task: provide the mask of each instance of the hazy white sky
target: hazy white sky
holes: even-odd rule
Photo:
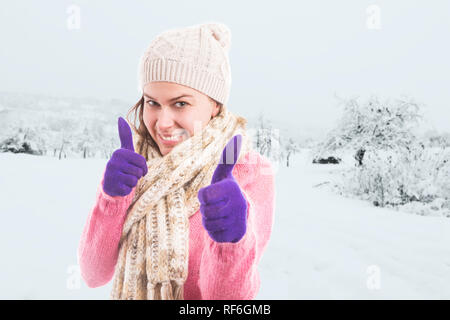
[[[261,111],[281,124],[298,128],[300,133],[328,129],[339,115],[334,93],[344,98],[359,95],[362,99],[373,93],[395,98],[405,93],[427,105],[427,114],[436,129],[450,131],[450,43],[450,1],[367,1],[361,0],[343,1],[107,1],[11,1],[3,3],[0,10],[0,91],[10,91],[81,97],[118,98],[130,103],[124,106],[124,112],[138,100],[137,81],[138,60],[142,52],[157,34],[169,28],[186,26],[207,21],[218,21],[227,24],[233,33],[230,57],[232,73],[232,85],[229,108],[240,115],[251,116]],[[377,5],[380,9],[381,30],[370,30],[366,24],[369,14],[365,11],[369,5]],[[80,8],[80,30],[70,30],[67,26],[67,8],[74,4]]]

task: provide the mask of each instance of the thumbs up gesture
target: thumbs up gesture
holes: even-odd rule
[[[217,242],[238,242],[245,234],[247,226],[247,202],[241,190],[232,173],[232,171],[239,156],[242,139],[242,135],[235,135],[227,144],[222,153],[222,163],[219,163],[213,174],[212,180],[210,185],[199,190],[198,197],[200,204],[200,211],[202,215],[202,223],[211,238]]]
[[[131,192],[132,188],[136,186],[138,179],[147,174],[148,170],[145,158],[134,151],[131,129],[126,121],[121,117],[118,118],[118,128],[121,144],[121,148],[115,150],[107,164],[104,176],[103,187],[103,191],[111,196],[126,196]]]

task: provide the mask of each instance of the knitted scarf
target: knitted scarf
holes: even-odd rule
[[[223,104],[221,110],[203,129],[195,130],[194,135],[179,143],[163,157],[156,148],[135,133],[133,139],[136,151],[147,159],[148,173],[138,181],[133,199],[127,211],[119,244],[119,251],[110,299],[163,300],[183,300],[183,289],[188,273],[189,245],[189,219],[200,207],[197,195],[199,189],[209,185],[214,171],[220,161],[223,150],[230,139],[237,134],[242,134],[241,150],[237,163],[242,163],[242,158],[252,147],[251,141],[246,132],[247,119],[234,115]]]

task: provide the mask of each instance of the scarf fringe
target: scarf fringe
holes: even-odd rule
[[[147,300],[184,300],[184,286],[183,281],[179,280],[171,281],[169,280],[155,285],[149,282],[147,284]]]
[[[172,287],[170,281],[167,281],[162,284],[161,292],[161,296],[163,300],[173,300],[173,296]]]

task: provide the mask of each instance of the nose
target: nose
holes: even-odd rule
[[[157,122],[157,126],[160,132],[161,131],[170,131],[170,130],[174,125],[173,116],[169,108],[166,108],[162,107],[161,110],[158,115]]]

